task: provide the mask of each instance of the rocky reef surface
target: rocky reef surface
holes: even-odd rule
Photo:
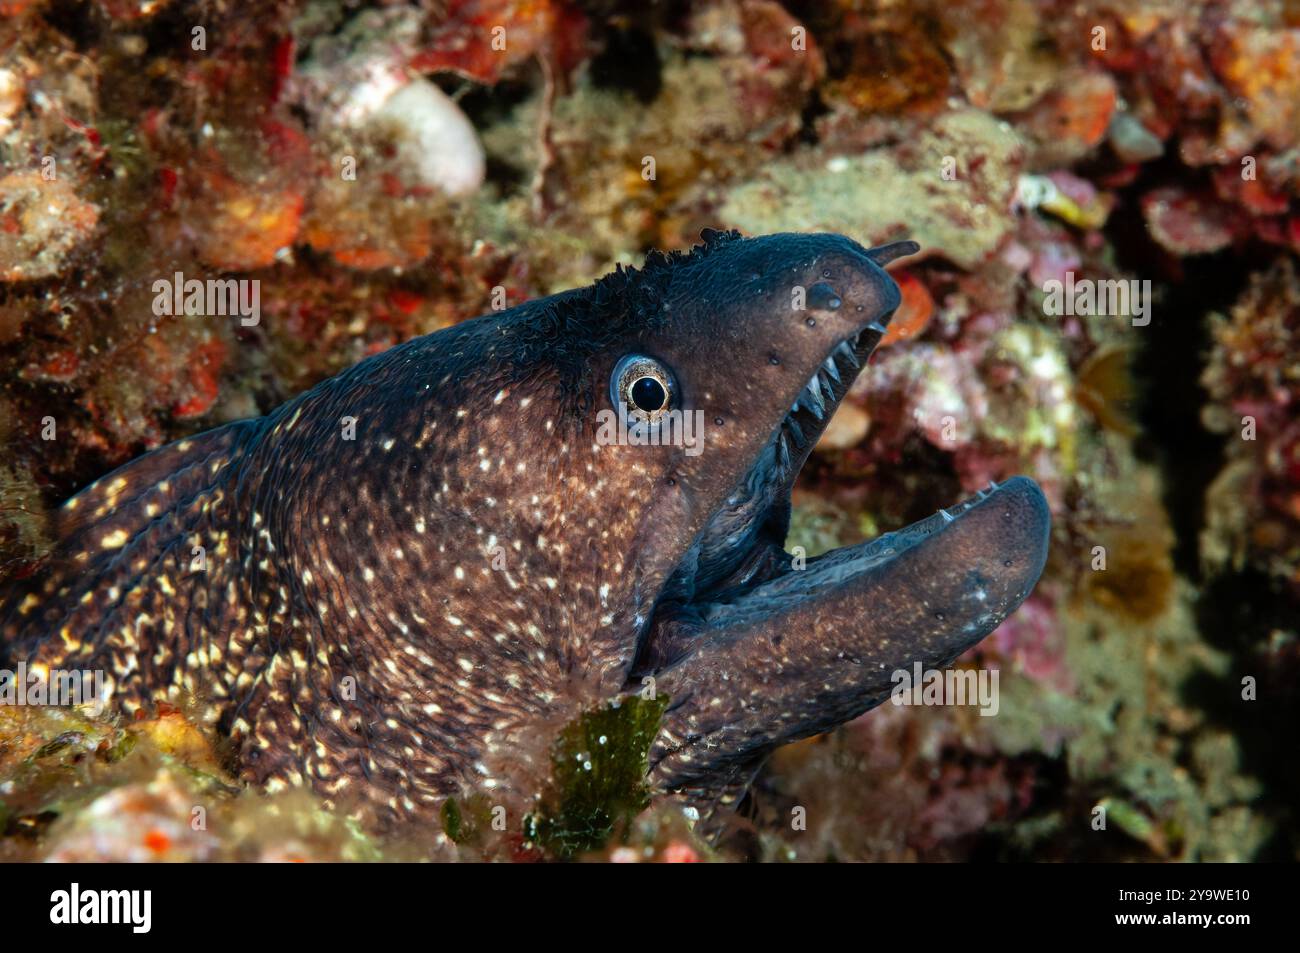
[[[1053,556],[1035,595],[959,665],[1000,674],[997,715],[964,705],[884,706],[837,731],[778,751],[718,845],[706,845],[676,810],[646,800],[637,773],[657,711],[591,712],[618,742],[596,765],[599,785],[564,768],[590,747],[586,722],[557,738],[552,789],[523,828],[501,830],[487,804],[450,802],[438,827],[381,843],[298,792],[245,791],[227,772],[223,749],[177,709],[131,724],[89,712],[0,706],[0,859],[313,860],[317,859],[902,860],[1019,859],[1296,860],[1300,771],[1294,743],[1300,652],[1300,9],[1292,0],[961,0],[697,0],[658,5],[583,0],[429,0],[420,4],[15,0],[0,6],[0,574],[40,573],[50,508],[110,469],[162,443],[268,409],[365,356],[488,310],[586,282],[652,247],[688,247],[702,226],[843,232],[867,244],[914,237],[924,251],[895,272],[904,296],[888,338],[839,411],[799,483],[792,542],[812,553],[890,530],[1017,472],[1039,480],[1054,510]],[[216,320],[159,302],[156,282],[184,279],[257,279],[259,300]],[[1063,286],[1108,290],[1110,306],[1060,298]]]

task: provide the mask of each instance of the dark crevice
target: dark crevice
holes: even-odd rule
[[[1277,582],[1249,569],[1205,578],[1198,544],[1205,522],[1206,492],[1225,464],[1225,437],[1205,430],[1200,417],[1208,397],[1201,383],[1213,345],[1209,315],[1228,313],[1255,271],[1265,268],[1278,251],[1253,241],[1209,255],[1177,259],[1154,242],[1142,217],[1138,198],[1157,184],[1186,178],[1186,172],[1167,158],[1145,168],[1142,176],[1122,194],[1122,203],[1106,228],[1120,267],[1138,279],[1151,278],[1156,301],[1149,326],[1133,330],[1138,346],[1132,369],[1139,386],[1136,411],[1142,431],[1134,442],[1138,457],[1159,467],[1164,477],[1163,501],[1177,537],[1173,554],[1176,570],[1199,585],[1195,605],[1198,632],[1206,642],[1230,656],[1230,669],[1223,678],[1202,669],[1180,688],[1185,702],[1203,712],[1211,724],[1232,734],[1240,751],[1242,775],[1259,778],[1267,790],[1253,809],[1277,825],[1277,832],[1254,860],[1293,860],[1297,847],[1290,807],[1300,799],[1300,741],[1279,727],[1300,724],[1300,708],[1294,687],[1300,672],[1300,653],[1294,645],[1277,645],[1277,634],[1295,630],[1295,604]],[[1259,697],[1254,702],[1242,699],[1242,679],[1255,678]]]
[[[632,94],[643,104],[649,104],[656,99],[662,88],[662,64],[653,35],[640,29],[612,27],[606,31],[604,49],[591,60],[589,67],[591,79],[595,87],[621,90]]]
[[[46,23],[69,39],[79,53],[86,54],[99,45],[110,26],[109,20],[98,5],[84,0],[53,0],[43,10],[43,18]]]
[[[1154,300],[1149,325],[1132,329],[1137,348],[1131,370],[1138,386],[1135,411],[1141,430],[1134,443],[1137,458],[1160,467],[1164,477],[1163,501],[1176,536],[1173,558],[1177,571],[1191,579],[1200,579],[1199,533],[1204,523],[1205,493],[1224,465],[1223,437],[1204,429],[1200,416],[1207,397],[1200,383],[1211,347],[1209,313],[1227,311],[1241,292],[1251,271],[1260,264],[1258,257],[1233,250],[1198,257],[1183,263],[1171,258],[1149,235],[1140,211],[1138,197],[1152,185],[1146,176],[1126,192],[1106,230],[1121,268],[1139,280],[1151,279]]]
[[[1205,585],[1197,604],[1198,629],[1212,646],[1231,655],[1231,668],[1223,679],[1202,670],[1184,686],[1184,696],[1206,714],[1212,723],[1232,733],[1241,754],[1241,775],[1260,778],[1269,792],[1255,808],[1277,824],[1277,832],[1255,860],[1294,860],[1298,849],[1292,805],[1300,804],[1300,739],[1293,729],[1300,724],[1300,698],[1294,688],[1300,680],[1300,645],[1284,636],[1295,629],[1296,607],[1276,581],[1250,571],[1220,577]],[[1249,677],[1255,680],[1256,699],[1243,699],[1243,679]]]
[[[796,146],[801,147],[810,147],[818,145],[820,141],[820,137],[817,127],[817,120],[823,116],[830,115],[831,111],[822,98],[818,90],[814,89],[810,95],[801,112],[801,125],[797,136],[791,142],[787,143],[785,151],[789,153],[795,151]]]

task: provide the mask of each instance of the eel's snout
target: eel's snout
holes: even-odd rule
[[[1042,491],[1032,479],[1017,477],[889,536],[853,549],[869,552],[866,569],[852,573],[816,599],[819,605],[810,618],[822,644],[833,646],[836,653],[854,653],[875,670],[892,672],[920,661],[927,666],[943,666],[985,637],[1018,607],[1031,592],[1046,564],[1051,524],[1050,511]],[[882,686],[867,684],[873,694]]]
[[[877,579],[862,579],[864,590],[883,586],[873,610],[880,639],[897,648],[892,654],[882,645],[879,655],[895,668],[921,661],[928,666],[943,665],[983,639],[1024,601],[1041,575],[1047,556],[1051,521],[1047,503],[1040,488],[1031,479],[1015,477],[983,496],[962,505],[949,522],[942,512],[936,516],[945,523],[880,569]]]
[[[1000,605],[1009,614],[1028,596],[1044,569],[1048,553],[1051,523],[1049,507],[1042,491],[1032,479],[1018,476],[1007,481],[975,505],[954,534],[951,556],[967,559],[991,580]]]
[[[897,672],[944,666],[989,634],[1025,600],[1039,578],[1047,558],[1051,519],[1041,488],[1031,480],[1019,476],[907,528],[857,547],[837,551],[758,589],[735,608],[716,613],[690,656],[661,675],[661,687],[673,697],[656,763],[659,782],[669,788],[729,760],[742,761],[776,746],[831,729],[884,701],[898,683]]]

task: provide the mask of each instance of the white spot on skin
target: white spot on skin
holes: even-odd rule
[[[104,535],[101,539],[101,547],[106,550],[119,548],[127,542],[128,538],[128,534],[123,530],[120,529]]]

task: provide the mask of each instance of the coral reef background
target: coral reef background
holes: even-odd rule
[[[924,252],[895,272],[905,297],[887,340],[844,403],[800,481],[792,542],[814,552],[895,528],[1016,472],[1037,478],[1056,521],[1049,570],[1026,606],[959,664],[1000,671],[1000,709],[884,706],[840,730],[778,751],[716,850],[661,806],[631,812],[589,856],[613,859],[915,860],[1295,860],[1300,854],[1297,684],[1300,664],[1300,5],[1293,0],[961,0],[670,0],[427,0],[423,3],[0,0],[0,573],[40,573],[48,509],[121,463],[173,439],[266,410],[367,355],[494,308],[584,283],[653,247],[688,247],[702,226],[843,232],[867,244],[914,237]],[[220,748],[175,709],[130,725],[77,712],[0,707],[0,859],[349,859],[549,856],[520,832],[497,838],[484,805],[453,806],[440,829],[382,845],[296,791],[273,796],[240,790],[223,770]],[[259,320],[157,312],[155,283],[175,276],[258,280]],[[1149,281],[1150,313],[1061,314],[1049,301],[1051,282]]]

